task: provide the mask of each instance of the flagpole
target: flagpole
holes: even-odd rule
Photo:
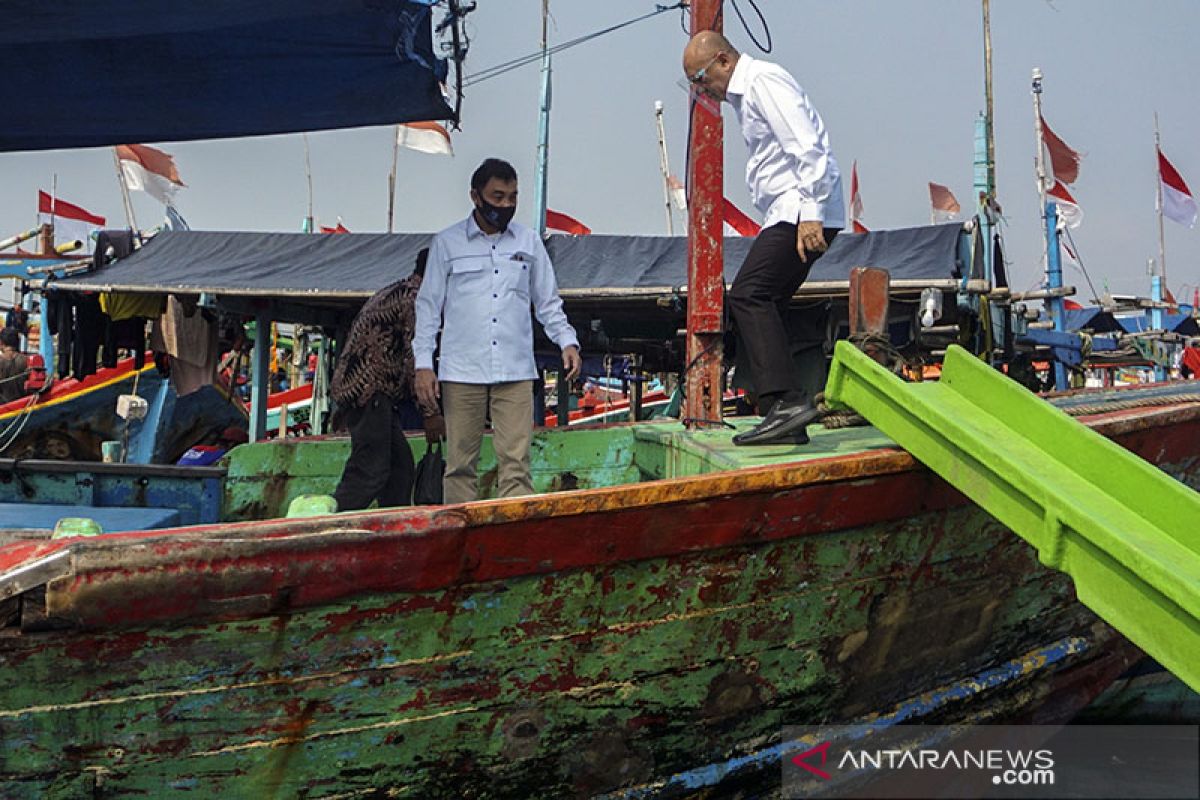
[[[993,206],[996,193],[995,164],[994,117],[993,96],[992,59],[992,47],[990,25],[990,0],[982,0],[983,25],[984,29],[985,85],[986,125],[986,143],[988,199],[987,207],[989,210]]]
[[[542,0],[541,79],[535,196],[536,228],[540,237],[546,236],[546,213],[548,205],[547,195],[549,134],[551,95],[551,61],[548,46],[548,8],[549,0]]]
[[[1032,87],[1034,114],[1035,138],[1036,145],[1035,154],[1035,168],[1040,205],[1043,210],[1043,216],[1046,203],[1046,174],[1044,144],[1044,135],[1042,123],[1042,106],[1041,102],[1042,86],[1042,74],[1039,68],[1033,68]],[[1048,236],[1045,228],[1043,234],[1044,244],[1048,245]]]
[[[50,245],[54,245],[56,237],[54,234],[55,222],[56,217],[54,212],[59,208],[59,173],[54,173],[50,178]],[[1162,181],[1159,181],[1159,186],[1158,191],[1160,195],[1163,192]]]
[[[1155,110],[1154,114],[1155,138],[1155,168],[1158,175],[1156,196],[1157,200],[1159,243],[1159,275],[1164,286],[1166,285],[1165,233],[1163,213],[1164,209],[1163,182],[1161,172],[1158,163],[1158,157],[1161,150],[1161,146],[1158,115]]]
[[[114,146],[113,151],[114,163],[122,195],[123,202],[129,226],[132,231],[137,235],[138,229],[133,209],[129,190],[116,148]]]
[[[667,234],[673,237],[673,221],[671,207],[671,189],[669,181],[669,165],[667,149],[665,138],[663,112],[663,101],[655,101],[655,112],[660,162],[660,168],[663,181]]]
[[[303,137],[308,198],[307,214],[306,219],[306,233],[315,233],[313,207],[313,186],[311,168],[309,141],[307,133],[303,133]]]
[[[400,125],[396,125],[393,134],[393,148],[391,168],[388,179],[387,231],[390,235],[393,231],[394,207],[397,172],[399,143]]]
[[[1046,175],[1041,103],[1042,85],[1042,74],[1039,68],[1034,67],[1032,75],[1032,86],[1036,147],[1036,168],[1039,197],[1044,219],[1043,232],[1045,259],[1046,283],[1049,291],[1062,287],[1062,278],[1057,226],[1056,204],[1047,201]],[[1046,300],[1055,331],[1065,331],[1065,306],[1062,296],[1052,296]],[[1060,391],[1068,388],[1066,368],[1060,360],[1054,359],[1055,388]]]

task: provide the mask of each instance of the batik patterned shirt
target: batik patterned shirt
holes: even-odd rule
[[[362,407],[378,392],[398,401],[413,397],[414,358],[411,344],[415,325],[414,302],[421,284],[421,276],[415,274],[383,288],[368,300],[354,320],[335,367],[330,394],[337,405]]]

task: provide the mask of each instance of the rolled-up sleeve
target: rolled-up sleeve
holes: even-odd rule
[[[578,348],[579,344],[576,332],[567,320],[558,291],[556,278],[551,261],[540,238],[536,243],[535,254],[536,259],[531,276],[530,290],[535,316],[542,325],[548,338],[563,349],[573,345]]]
[[[447,283],[448,264],[440,238],[435,237],[431,244],[426,266],[426,271],[415,301],[415,327],[412,345],[415,369],[433,369],[433,358],[437,343],[437,338],[442,322],[442,315]]]

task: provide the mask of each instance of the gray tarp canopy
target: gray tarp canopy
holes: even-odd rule
[[[54,281],[46,288],[80,291],[164,292],[281,298],[307,303],[365,297],[411,271],[418,250],[428,244],[431,234],[363,234],[317,235],[290,233],[167,231],[158,234],[131,256],[98,271]],[[554,234],[546,241],[564,297],[609,297],[616,299],[674,292],[686,285],[687,237],[590,235],[577,237]],[[839,236],[808,278],[806,285],[846,282],[853,266],[875,266],[889,269],[893,283],[932,284],[953,281],[961,276],[960,246],[961,224],[952,224]],[[753,240],[730,237],[724,241],[725,275],[731,281]]]

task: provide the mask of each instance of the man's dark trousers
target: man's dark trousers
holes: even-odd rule
[[[802,392],[800,381],[793,364],[785,321],[792,297],[808,275],[819,254],[808,253],[807,261],[801,260],[796,248],[797,224],[781,222],[759,232],[726,297],[743,347],[746,351],[755,393],[769,404],[788,392]],[[825,228],[824,233],[827,244],[831,244],[839,229]]]
[[[350,408],[345,414],[351,437],[351,453],[346,463],[340,483],[334,493],[339,511],[363,509],[377,498],[381,507],[410,505],[414,478],[414,459],[405,435],[398,404],[384,394],[374,394],[364,407]]]

